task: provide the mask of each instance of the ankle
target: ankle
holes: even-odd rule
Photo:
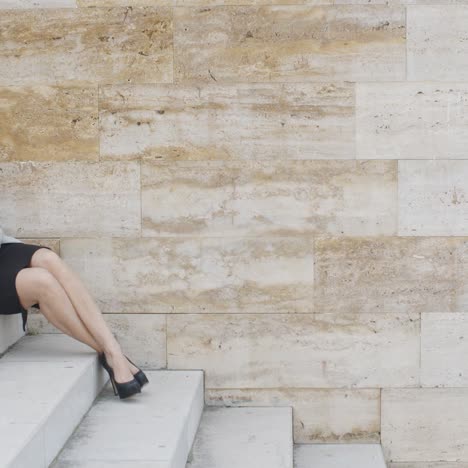
[[[104,348],[102,352],[108,357],[113,358],[120,358],[123,354],[121,349],[119,348]]]

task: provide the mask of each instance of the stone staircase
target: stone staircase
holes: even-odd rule
[[[43,335],[24,336],[9,349],[0,359],[0,467],[47,467],[65,443],[106,383],[105,377],[99,368],[96,354],[88,347],[65,335]]]
[[[14,317],[0,316],[0,323],[0,415],[0,468],[104,468],[115,466],[122,468],[306,468],[385,468],[380,444],[333,444],[293,445],[292,407],[204,407],[204,376],[202,370],[145,370],[150,382],[139,395],[121,401],[114,393],[106,371],[99,364],[96,353],[89,347],[61,333],[30,335],[24,336],[20,327],[16,330]],[[11,345],[11,336],[18,340]]]

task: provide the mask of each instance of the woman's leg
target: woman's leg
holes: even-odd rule
[[[114,369],[115,376],[117,382],[122,382],[131,380],[138,369],[130,363],[124,356],[119,344],[108,327],[98,307],[81,281],[77,276],[59,255],[52,251],[44,248],[45,249],[39,249],[32,255],[30,264],[31,268],[42,268],[49,272],[56,280],[60,285],[66,294],[72,306],[81,322],[98,345],[101,350],[105,353],[109,363]],[[43,308],[40,298],[35,302],[39,302],[40,308]]]
[[[39,267],[24,268],[17,273],[16,280],[16,287],[21,305],[26,309],[39,302],[41,311],[46,318],[57,328],[68,335],[90,346],[98,352],[102,352],[102,347],[97,343],[84,325],[74,309],[66,293],[60,284],[51,273],[44,269]]]

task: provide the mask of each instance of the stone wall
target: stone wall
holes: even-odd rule
[[[205,370],[207,405],[293,405],[295,443],[381,442],[392,468],[466,467],[468,463],[468,45],[468,5],[418,0],[382,2],[315,1],[311,4],[218,4],[205,0],[174,4],[163,0],[0,0],[0,222],[6,233],[32,243],[52,245],[86,283],[124,349],[144,367]],[[39,313],[30,313],[30,331],[57,332]]]

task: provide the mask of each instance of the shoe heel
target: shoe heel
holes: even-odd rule
[[[116,384],[114,380],[113,376],[109,375],[111,383],[113,388],[114,394],[115,395],[117,396],[118,394],[118,392],[116,388]]]

